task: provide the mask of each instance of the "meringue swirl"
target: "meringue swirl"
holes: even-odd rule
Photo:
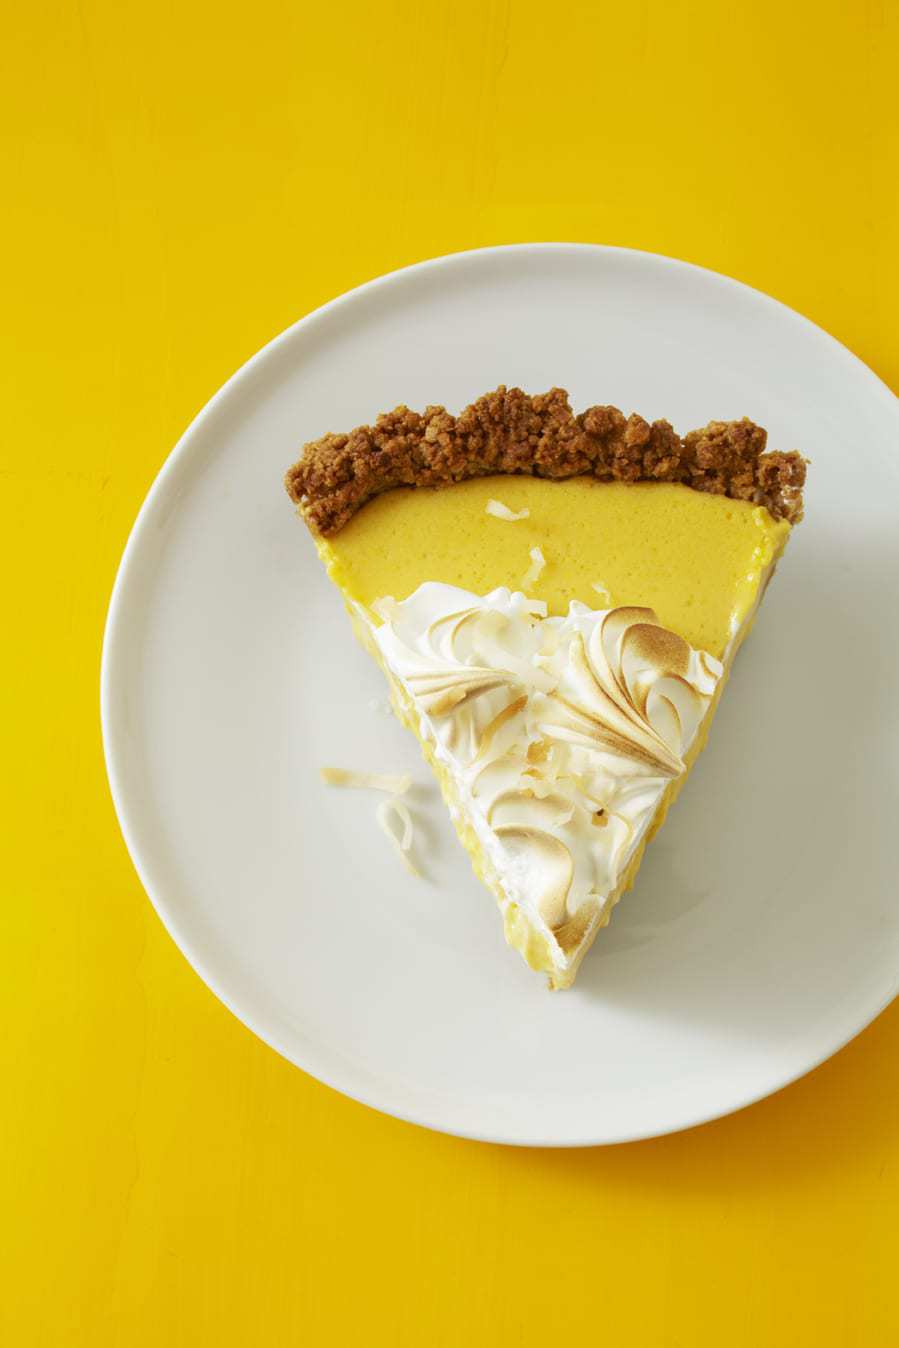
[[[467,817],[500,877],[508,900],[519,905],[544,933],[558,933],[588,900],[602,908],[613,895],[670,782],[685,771],[684,758],[708,710],[723,668],[719,662],[660,625],[652,609],[632,607],[593,610],[573,600],[566,617],[547,617],[545,605],[502,587],[483,597],[455,587],[427,581],[402,603],[382,599],[374,609],[382,620],[372,633],[387,669],[405,691],[418,716],[420,734],[452,777]]]

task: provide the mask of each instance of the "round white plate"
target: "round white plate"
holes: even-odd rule
[[[231,379],[186,432],[153,486],[128,542],[111,602],[103,660],[103,726],[111,787],[130,854],[165,925],[196,970],[244,1024],[308,1073],[374,1107],[437,1129],[502,1142],[556,1145],[609,1143],[681,1129],[753,1102],[810,1070],[863,1028],[898,991],[896,581],[899,570],[899,403],[852,354],[802,317],[752,289],[702,269],[640,252],[591,246],[527,245],[457,254],[394,273],[332,302],[278,337]],[[626,899],[588,957],[574,991],[553,995],[504,943],[494,901],[473,877],[413,740],[384,711],[384,690],[280,485],[303,441],[366,421],[395,404],[461,406],[501,382],[535,392],[562,384],[576,408],[608,401],[682,429],[746,413],[769,428],[771,447],[800,448],[812,459],[806,509],[724,698],[708,748]],[[372,795],[322,787],[320,765],[413,772],[424,882],[406,876],[376,825]]]

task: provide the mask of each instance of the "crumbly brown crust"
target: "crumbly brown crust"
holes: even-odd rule
[[[285,486],[312,530],[326,537],[334,535],[372,497],[398,486],[440,487],[469,478],[493,474],[527,474],[557,479],[587,474],[603,481],[667,481],[765,506],[773,516],[796,524],[802,517],[806,460],[797,452],[765,452],[767,432],[749,420],[714,422],[681,438],[665,419],[649,423],[634,412],[628,418],[614,406],[594,406],[575,417],[566,392],[558,387],[534,397],[504,385],[478,399],[455,418],[441,406],[430,406],[421,414],[402,406],[379,416],[374,426],[361,426],[347,434],[329,434],[306,445],[301,458],[286,474]]]

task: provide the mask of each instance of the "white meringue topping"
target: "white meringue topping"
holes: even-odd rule
[[[707,711],[723,669],[720,663],[659,624],[652,610],[641,608],[592,609],[573,601],[565,618],[546,617],[545,605],[502,587],[483,597],[451,586],[427,581],[404,602],[380,601],[376,610],[383,621],[372,632],[388,670],[404,689],[417,713],[421,735],[451,775],[462,807],[499,875],[505,893],[545,934],[561,928],[590,899],[602,907],[615,891],[671,780],[685,771],[683,759]]]

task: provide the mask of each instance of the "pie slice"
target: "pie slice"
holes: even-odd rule
[[[765,453],[766,432],[748,420],[713,423],[680,439],[670,425],[598,405],[575,417],[563,389],[532,397],[502,386],[454,417],[438,406],[419,414],[401,406],[370,426],[311,442],[286,477],[287,490],[311,530],[328,573],[341,591],[358,636],[385,672],[396,713],[417,737],[436,775],[460,839],[503,912],[506,939],[557,988],[570,987],[585,952],[636,875],[646,844],[659,828],[703,745],[727,675],[802,506],[805,460],[797,453]]]

